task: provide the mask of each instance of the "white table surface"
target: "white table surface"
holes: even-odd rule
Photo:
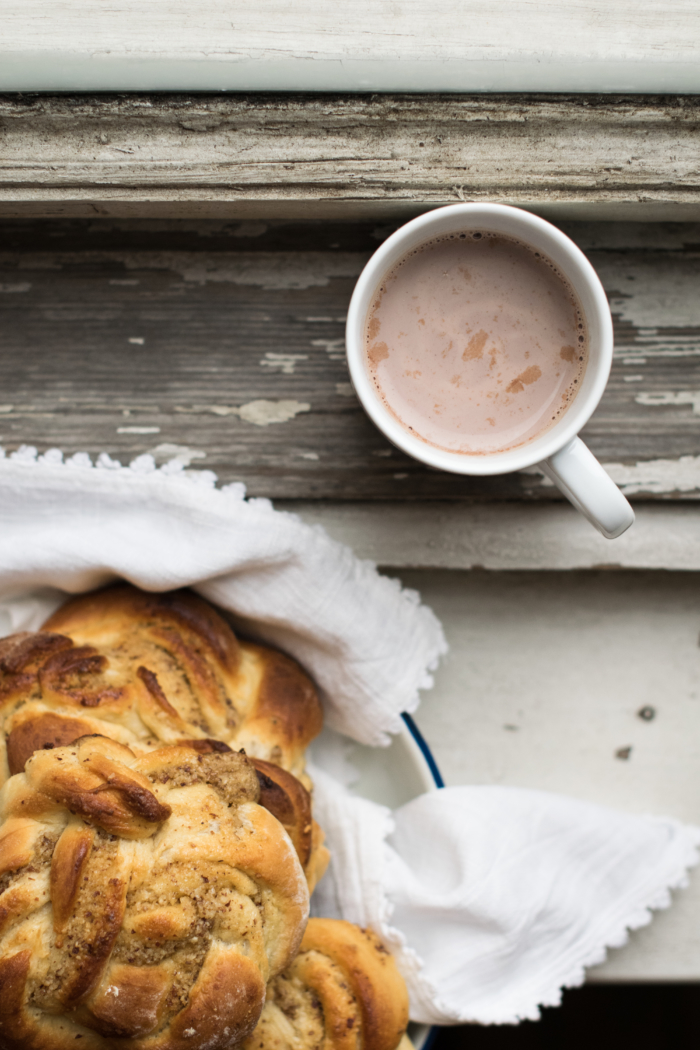
[[[435,756],[447,784],[505,784],[558,792],[636,813],[665,814],[700,824],[700,579],[695,571],[698,563],[694,537],[700,535],[700,508],[643,507],[627,541],[604,541],[567,506],[530,506],[375,508],[367,505],[353,508],[299,508],[307,521],[322,521],[333,535],[352,542],[357,552],[391,565],[386,571],[419,590],[443,622],[451,649],[415,717]],[[676,893],[672,909],[657,913],[651,926],[633,933],[627,946],[611,953],[607,963],[590,971],[591,981],[700,981],[700,870],[687,890]],[[644,569],[668,551],[677,571]],[[617,559],[628,568],[595,568],[602,561],[613,566]],[[647,721],[638,713],[651,708],[654,716]],[[465,564],[490,566],[464,571]]]

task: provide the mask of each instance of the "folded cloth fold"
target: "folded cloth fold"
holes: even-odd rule
[[[157,469],[149,455],[124,468],[103,455],[94,468],[87,457],[76,456],[64,464],[57,450],[40,457],[30,448],[0,459],[0,601],[25,597],[6,606],[7,630],[35,629],[69,593],[87,592],[119,576],[146,590],[160,591],[188,586],[233,614],[240,629],[291,654],[313,675],[324,701],[326,724],[363,743],[383,746],[401,728],[401,711],[413,711],[419,702],[419,690],[432,684],[431,673],[446,646],[440,624],[430,609],[422,605],[416,593],[379,574],[371,563],[356,558],[348,548],[293,515],[274,511],[268,500],[245,500],[242,484],[214,488],[214,474]],[[38,587],[44,591],[40,596],[27,595]]]
[[[510,1022],[537,1016],[539,1006],[557,1003],[562,986],[581,982],[584,968],[603,959],[607,947],[623,944],[627,930],[650,921],[650,909],[668,905],[670,889],[684,884],[686,869],[696,862],[700,831],[669,820],[632,816],[544,793],[497,787],[458,787],[421,796],[394,812],[351,794],[333,763],[314,769],[317,814],[333,852],[332,868],[314,895],[314,913],[374,927],[392,946],[410,991],[413,1019],[430,1022]],[[157,470],[151,456],[140,457],[127,469],[103,455],[94,468],[87,456],[77,455],[65,463],[56,449],[38,458],[34,449],[23,449],[6,458],[0,449],[0,634],[37,629],[66,596],[121,578],[155,592],[189,585],[227,611],[245,633],[283,649],[298,659],[317,680],[329,726],[362,743],[382,746],[401,726],[400,711],[413,711],[445,644],[440,624],[415,593],[400,588],[325,534],[261,500],[244,500],[242,485],[216,489],[209,471],[185,477],[177,464]]]
[[[312,902],[313,913],[342,918],[377,929],[392,947],[409,989],[412,1019],[428,1023],[511,1023],[539,1017],[539,1007],[559,1004],[562,988],[582,984],[585,968],[604,961],[607,948],[624,945],[628,931],[651,922],[651,909],[670,905],[669,889],[686,885],[688,868],[697,862],[700,830],[669,819],[631,815],[545,792],[495,786],[453,787],[422,795],[393,812],[366,799],[356,797],[326,771],[311,766],[316,786],[316,814],[326,833],[333,861]]]

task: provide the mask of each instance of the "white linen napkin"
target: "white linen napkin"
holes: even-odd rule
[[[65,463],[58,449],[37,457],[36,449],[24,447],[8,457],[0,450],[0,601],[37,590],[54,589],[54,606],[65,600],[65,593],[85,592],[119,576],[147,590],[160,591],[189,586],[231,613],[245,633],[286,650],[311,672],[323,696],[326,724],[368,745],[383,745],[401,728],[401,711],[413,711],[419,702],[419,689],[432,686],[431,674],[446,646],[440,623],[415,592],[401,589],[397,581],[380,576],[371,563],[357,559],[348,548],[330,539],[322,528],[304,525],[295,515],[274,511],[268,499],[245,500],[241,483],[215,489],[215,476],[209,471],[186,471],[176,461],[157,471],[152,456],[144,455],[125,468],[102,453],[95,468],[86,454],[75,455]],[[27,605],[12,606],[11,630],[35,629],[48,614],[29,596]]]
[[[331,866],[312,898],[312,914],[341,918],[377,929],[390,945],[409,988],[412,1020],[435,1024],[465,1023],[508,1024],[539,1017],[539,1007],[559,1005],[563,988],[582,984],[586,968],[604,961],[607,948],[625,945],[628,931],[650,923],[652,910],[670,905],[670,890],[687,885],[687,869],[697,862],[700,828],[686,827],[671,819],[632,815],[549,793],[497,786],[449,787],[419,797],[395,811],[351,794],[346,787],[317,764],[309,764],[316,787],[316,816],[325,830],[332,855]]]
[[[539,1006],[558,1003],[561,987],[581,983],[585,967],[603,960],[606,948],[624,943],[626,931],[650,921],[650,909],[669,905],[669,889],[684,885],[688,868],[697,862],[700,830],[669,820],[632,816],[545,793],[497,787],[452,787],[421,796],[394,812],[351,793],[331,751],[314,753],[315,807],[334,855],[331,868],[314,895],[314,912],[374,926],[390,942],[409,987],[414,1021],[505,1023],[538,1016]],[[403,590],[317,528],[273,510],[268,500],[245,500],[240,484],[216,490],[211,472],[185,472],[177,462],[157,471],[151,456],[141,456],[126,468],[102,454],[95,467],[83,453],[65,462],[56,449],[40,457],[25,447],[7,458],[0,449],[0,635],[38,627],[65,597],[120,577],[151,591],[190,586],[229,612],[247,634],[271,642],[300,659],[319,684],[329,726],[367,745],[385,745],[400,726],[400,711],[413,711],[446,644],[439,623],[414,592]]]

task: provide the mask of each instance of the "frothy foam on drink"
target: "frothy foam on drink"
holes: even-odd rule
[[[365,331],[366,357],[370,375],[385,406],[403,426],[425,442],[447,451],[487,455],[521,446],[551,427],[569,407],[580,387],[588,358],[588,338],[583,312],[570,284],[547,257],[512,238],[484,231],[471,231],[438,237],[411,251],[387,274],[368,313]]]

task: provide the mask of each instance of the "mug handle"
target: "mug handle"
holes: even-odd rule
[[[634,522],[635,516],[630,504],[600,464],[580,438],[576,437],[560,450],[538,465],[543,472],[561,491],[574,506],[608,539],[619,538]]]

